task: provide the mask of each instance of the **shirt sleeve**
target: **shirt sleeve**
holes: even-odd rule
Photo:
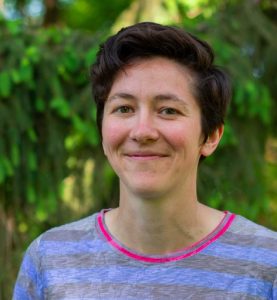
[[[30,245],[25,254],[18,274],[14,289],[13,296],[13,300],[40,300],[44,299],[43,294],[43,286],[41,276],[40,264],[41,264],[40,260],[39,249],[39,243],[40,239],[38,238]]]

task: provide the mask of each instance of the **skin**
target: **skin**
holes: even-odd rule
[[[223,126],[219,128],[203,143],[200,109],[192,93],[193,79],[189,71],[178,63],[165,58],[156,57],[150,59],[137,61],[127,67],[117,75],[105,104],[102,127],[103,145],[104,152],[120,180],[120,204],[118,208],[110,211],[105,215],[105,222],[112,235],[128,247],[144,254],[166,254],[188,246],[200,240],[212,231],[223,218],[223,213],[205,206],[198,202],[196,188],[198,163],[201,155],[207,156],[213,153],[217,146],[223,133]]]

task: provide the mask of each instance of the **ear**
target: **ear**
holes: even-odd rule
[[[200,150],[200,154],[206,157],[207,156],[211,155],[216,149],[220,141],[224,131],[224,125],[222,125],[219,127],[210,135],[209,136],[206,142],[202,145]]]

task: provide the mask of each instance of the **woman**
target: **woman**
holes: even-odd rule
[[[230,84],[225,74],[213,64],[213,52],[209,45],[180,29],[152,23],[141,23],[126,28],[108,39],[101,47],[91,73],[94,97],[97,105],[97,121],[102,137],[103,150],[120,181],[120,191],[119,208],[104,210],[85,219],[53,229],[43,234],[31,244],[24,258],[15,288],[14,299],[277,299],[277,234],[232,213],[219,211],[201,204],[197,197],[197,171],[200,160],[214,152],[223,134],[225,112],[230,100]]]

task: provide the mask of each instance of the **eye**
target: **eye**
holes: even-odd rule
[[[165,108],[164,108],[160,110],[160,113],[164,115],[173,115],[178,114],[178,111],[176,109],[169,107]]]
[[[131,107],[124,105],[123,106],[117,107],[114,111],[114,112],[123,114],[130,113],[133,111]]]

